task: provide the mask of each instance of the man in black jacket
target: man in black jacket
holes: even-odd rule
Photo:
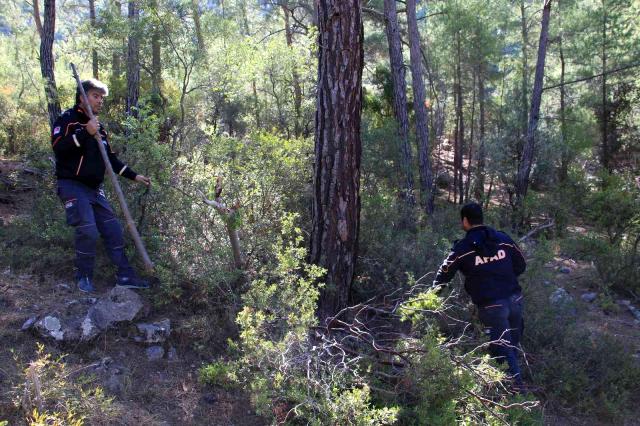
[[[135,172],[119,160],[109,145],[106,131],[96,118],[90,120],[86,112],[87,108],[78,89],[76,96],[76,105],[62,114],[54,123],[51,141],[56,160],[57,192],[65,207],[67,224],[75,228],[75,239],[77,280],[79,289],[84,292],[95,292],[92,281],[98,235],[102,236],[109,256],[118,269],[116,285],[131,288],[148,288],[148,283],[138,278],[129,263],[124,250],[123,231],[106,198],[102,186],[106,169],[98,147],[95,135],[99,132],[108,155],[112,167],[115,173],[145,185],[150,185],[150,179]],[[96,79],[81,82],[95,117],[101,112],[104,97],[109,93],[107,87]]]
[[[506,234],[483,225],[483,214],[481,206],[476,203],[468,203],[461,210],[462,227],[467,232],[465,238],[455,243],[452,250],[439,269],[433,285],[448,283],[459,269],[465,277],[465,289],[469,294],[474,304],[478,306],[480,320],[490,329],[491,342],[489,351],[501,362],[508,361],[509,373],[517,384],[521,384],[521,377],[517,359],[518,346],[523,329],[523,320],[522,316],[523,304],[522,290],[518,283],[517,277],[525,271],[526,265],[525,258],[515,242]]]

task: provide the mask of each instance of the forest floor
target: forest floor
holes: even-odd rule
[[[230,332],[215,324],[215,318],[208,317],[206,313],[187,315],[178,308],[170,305],[165,308],[152,310],[150,315],[142,320],[148,323],[167,318],[171,321],[171,332],[164,349],[173,348],[174,356],[151,362],[146,356],[146,345],[132,340],[132,328],[124,326],[108,331],[93,342],[71,346],[38,337],[30,331],[20,331],[27,318],[61,310],[83,299],[84,294],[80,293],[71,279],[54,278],[54,274],[42,276],[19,275],[7,270],[0,273],[0,421],[8,420],[10,425],[25,424],[25,411],[16,405],[23,397],[18,390],[25,381],[25,368],[38,358],[38,343],[45,344],[45,353],[51,353],[55,359],[61,356],[67,372],[80,372],[68,375],[68,383],[46,383],[47,378],[42,378],[43,393],[47,392],[47,386],[66,386],[69,395],[76,384],[75,390],[101,386],[107,395],[114,398],[111,404],[111,413],[98,420],[92,418],[89,424],[130,425],[261,425],[267,422],[255,414],[246,395],[240,391],[217,388],[200,384],[198,380],[198,370],[223,352],[223,345]],[[18,162],[0,159],[0,226],[7,226],[23,211],[26,200],[33,197],[29,184],[36,178]],[[208,335],[217,334],[212,348],[193,349],[199,345],[197,333]],[[108,292],[114,286],[109,280],[97,278],[98,297]],[[139,293],[149,306],[151,291]],[[12,185],[11,190],[1,183],[10,181]]]
[[[201,328],[209,328],[208,333],[218,333],[219,348],[208,351],[208,356],[203,356],[204,351],[195,349],[198,337],[191,329],[194,323],[193,317],[172,306],[153,311],[144,322],[151,322],[167,318],[171,321],[172,334],[164,347],[174,347],[176,356],[155,361],[148,360],[143,344],[135,342],[131,337],[131,328],[121,327],[107,332],[91,343],[65,347],[55,342],[37,337],[29,331],[21,331],[22,324],[32,316],[45,314],[82,298],[72,281],[46,276],[18,275],[7,270],[0,273],[0,420],[9,420],[10,424],[24,424],[25,413],[15,404],[21,400],[20,385],[25,383],[25,368],[38,357],[38,343],[44,343],[47,352],[62,357],[68,371],[82,373],[66,375],[69,381],[104,387],[108,396],[113,397],[114,414],[89,424],[144,425],[262,425],[268,423],[255,414],[245,393],[202,385],[198,381],[198,371],[201,366],[223,352],[222,347],[227,336],[204,316],[199,319]],[[580,322],[586,329],[608,333],[626,343],[640,360],[640,325],[621,297],[615,297],[606,305],[600,295],[591,303],[582,299],[586,293],[597,292],[597,288],[593,288],[595,268],[590,264],[557,255],[547,266],[554,278],[542,284],[561,287],[576,301]],[[0,196],[0,226],[7,226],[21,211],[21,203],[30,196],[26,184],[24,190],[11,193],[9,197]],[[596,425],[600,423],[560,412],[557,408],[545,411],[545,425]],[[19,164],[0,160],[0,178],[20,169]],[[99,279],[96,284],[101,295],[112,288],[108,281]],[[143,298],[149,298],[148,294],[140,293]]]

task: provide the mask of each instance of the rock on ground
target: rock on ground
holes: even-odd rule
[[[92,298],[85,298],[81,300],[74,300],[66,304],[65,307],[44,315],[32,323],[32,327],[29,319],[23,326],[24,330],[32,328],[39,334],[44,337],[51,338],[63,342],[77,342],[90,341],[108,329],[119,323],[132,321],[138,317],[143,310],[144,304],[139,295],[129,289],[116,287],[111,290],[108,294],[98,299]]]

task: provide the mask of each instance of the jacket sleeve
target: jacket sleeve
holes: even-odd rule
[[[458,250],[456,250],[455,244],[451,251],[438,270],[435,278],[433,284],[433,286],[448,283],[454,277],[455,273],[459,270],[461,262]]]
[[[525,272],[526,268],[526,261],[524,256],[522,252],[518,246],[511,238],[507,236],[509,243],[514,274],[518,276]]]
[[[64,114],[55,121],[52,132],[51,139],[53,151],[59,154],[71,151],[77,149],[81,149],[84,143],[92,138],[83,125],[78,122],[74,122],[72,118],[68,114]]]
[[[101,132],[103,135],[103,139],[106,143],[105,142],[105,146],[110,162],[114,172],[119,175],[132,180],[135,180],[137,173],[121,161],[112,150],[110,145],[107,140],[106,135],[103,130]]]

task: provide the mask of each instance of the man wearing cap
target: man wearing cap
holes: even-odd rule
[[[82,81],[90,106],[96,118],[90,120],[78,87],[76,94],[76,105],[64,112],[56,121],[53,126],[51,141],[56,161],[57,192],[64,205],[67,224],[75,228],[76,274],[79,289],[84,292],[94,292],[93,275],[98,235],[102,237],[108,254],[111,260],[117,267],[116,285],[127,288],[142,289],[150,287],[147,282],[137,277],[125,254],[123,230],[105,196],[102,186],[106,169],[95,138],[96,132],[100,135],[115,173],[145,185],[150,185],[150,179],[135,172],[119,160],[109,145],[106,131],[97,119],[103,105],[104,98],[108,93],[107,86],[95,79]]]
[[[490,337],[492,342],[489,347],[491,353],[500,362],[506,361],[509,367],[508,371],[517,386],[523,384],[517,358],[518,345],[523,331],[523,301],[522,290],[518,283],[517,277],[525,271],[526,265],[525,258],[515,242],[505,233],[493,229],[483,224],[483,214],[481,206],[476,203],[467,203],[461,210],[461,224],[467,235],[453,245],[452,250],[439,269],[433,284],[438,285],[449,282],[459,269],[465,277],[465,289],[478,308],[480,320],[490,329]]]

